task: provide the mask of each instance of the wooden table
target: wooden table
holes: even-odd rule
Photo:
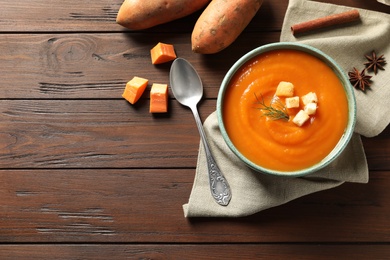
[[[190,46],[190,37],[193,26],[200,12],[185,18],[141,32],[131,32],[116,24],[114,19],[123,0],[36,0],[20,1],[0,0],[0,259],[122,259],[127,258],[150,259],[228,259],[233,258],[256,259],[389,259],[390,253],[390,127],[375,138],[363,138],[364,145],[370,170],[369,184],[345,184],[337,188],[310,195],[281,206],[244,218],[208,218],[184,219],[182,205],[188,201],[194,178],[199,141],[199,137],[193,117],[188,109],[178,104],[170,92],[169,113],[157,115],[149,114],[149,89],[134,107],[121,97],[126,82],[134,76],[145,77],[156,83],[168,83],[170,64],[151,66],[149,51],[157,42],[174,43],[178,55],[189,60],[197,68],[205,86],[205,96],[199,107],[203,121],[214,110],[220,82],[231,65],[246,52],[258,46],[279,41],[280,31],[288,1],[265,1],[260,11],[236,42],[226,50],[218,54],[204,56],[192,53]],[[390,13],[390,8],[371,0],[322,0],[326,2],[336,3]]]

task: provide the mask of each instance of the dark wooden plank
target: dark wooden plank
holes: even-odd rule
[[[33,31],[81,31],[86,30],[90,31],[105,30],[119,30],[120,26],[115,22],[117,12],[123,0],[115,0],[103,1],[105,0],[89,1],[65,0],[56,2],[44,0],[38,0],[21,2],[13,1],[1,0],[0,3],[1,8],[0,31],[14,32]]]
[[[0,256],[2,260],[24,259],[52,259],[54,256],[56,260],[79,259],[92,260],[109,259],[201,259],[278,259],[316,259],[320,260],[337,259],[349,259],[364,260],[368,259],[385,260],[390,253],[390,249],[389,245],[327,245],[322,244],[300,245],[281,244],[276,245],[252,244],[248,245],[244,244],[212,245],[114,245],[105,245],[98,244],[96,245],[4,245],[0,246]]]
[[[112,243],[116,242],[163,243],[233,243],[278,243],[282,242],[309,243],[381,243],[390,243],[390,228],[388,221],[390,214],[390,189],[390,172],[371,172],[370,184],[344,184],[337,188],[312,194],[272,209],[245,218],[206,218],[184,219],[182,206],[188,200],[194,176],[194,169],[154,169],[149,170],[111,169],[74,170],[0,170],[0,243],[39,242],[46,243],[53,242],[64,243],[93,242]]]
[[[169,104],[170,113],[164,114],[149,114],[149,101],[145,99],[133,106],[123,99],[117,100],[91,100],[87,101],[71,100],[5,100],[0,103],[0,120],[1,124],[0,137],[0,168],[117,168],[122,167],[126,168],[195,167],[199,141],[199,135],[191,111],[172,100]],[[205,119],[208,114],[215,110],[215,103],[210,101],[202,103],[201,116]]]
[[[386,129],[382,133],[377,136],[372,138],[368,138],[362,137],[362,139],[365,150],[368,163],[370,169],[375,170],[388,169],[390,165],[390,126],[388,125]]]
[[[170,113],[153,115],[149,113],[149,101],[145,98],[133,106],[123,99],[102,100],[3,100],[0,104],[0,168],[96,168],[100,167],[109,168],[138,168],[195,167],[199,143],[199,136],[190,110],[178,104],[177,100],[171,99],[169,103],[169,109]],[[364,143],[370,168],[378,170],[390,170],[390,143],[389,134],[389,127],[383,134],[375,138],[366,138]],[[215,110],[215,100],[205,100],[199,105],[202,121]],[[121,95],[119,89],[117,95]],[[145,95],[148,95],[148,88]]]
[[[58,99],[81,98],[118,98],[126,82],[134,76],[145,77],[152,82],[163,83],[168,83],[170,63],[155,66],[151,64],[150,49],[160,41],[174,44],[178,56],[188,59],[199,71],[206,89],[205,97],[216,98],[223,77],[234,62],[247,52],[261,45],[279,40],[279,33],[268,33],[266,38],[264,33],[250,33],[242,35],[234,44],[224,51],[216,55],[199,55],[192,52],[190,46],[190,34],[105,34],[5,34],[0,36],[0,61],[2,65],[2,72],[0,76],[0,93],[2,99],[11,98],[54,98]]]

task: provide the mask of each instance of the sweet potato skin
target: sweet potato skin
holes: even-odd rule
[[[201,15],[196,23],[191,36],[192,50],[197,53],[206,54],[216,53],[226,48],[239,36],[255,15],[263,3],[263,0],[213,0],[206,8]]]
[[[116,20],[117,23],[129,29],[136,30],[140,30],[150,28],[154,26],[172,21],[186,16],[199,10],[210,2],[210,0],[125,0],[122,4],[118,12]]]

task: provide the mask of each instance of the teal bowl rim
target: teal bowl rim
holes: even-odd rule
[[[356,121],[356,101],[352,86],[343,70],[331,57],[316,48],[305,44],[286,42],[280,42],[276,43],[272,43],[261,46],[254,49],[243,56],[231,67],[223,79],[217,98],[217,114],[219,127],[224,140],[232,152],[251,168],[259,172],[260,172],[272,175],[290,177],[298,177],[313,173],[325,167],[335,160],[342,152],[348,144],[353,134]],[[344,133],[335,147],[325,158],[316,164],[304,169],[293,171],[279,171],[266,168],[252,162],[239,152],[230,139],[224,126],[222,111],[224,95],[229,82],[233,76],[241,66],[254,57],[263,53],[281,49],[289,49],[303,51],[318,58],[327,64],[335,73],[341,81],[347,96],[349,113],[348,122]]]

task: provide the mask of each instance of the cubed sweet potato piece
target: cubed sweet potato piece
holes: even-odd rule
[[[150,113],[163,113],[168,112],[168,85],[166,84],[158,84],[154,83],[151,88],[150,95]]]
[[[151,49],[151,56],[152,64],[159,64],[171,61],[175,59],[177,57],[173,45],[169,44],[161,43],[161,42]]]
[[[122,95],[122,97],[132,104],[135,104],[139,99],[142,95],[145,89],[148,84],[148,80],[140,77],[134,77],[128,82],[127,83],[125,89]]]

